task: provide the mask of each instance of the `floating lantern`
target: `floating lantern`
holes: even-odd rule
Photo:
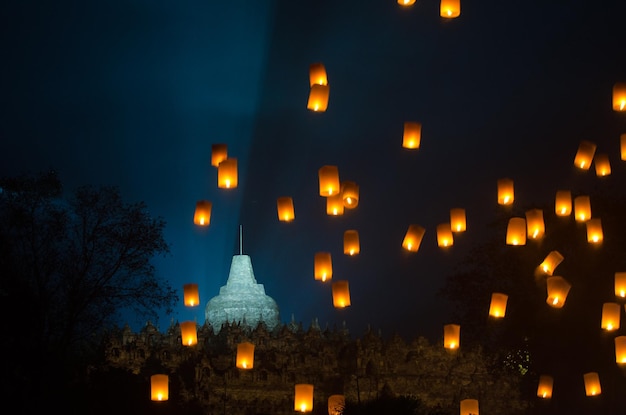
[[[325,66],[321,63],[314,63],[309,65],[309,74],[310,86],[316,85],[328,85],[328,81]]]
[[[575,220],[578,222],[584,222],[588,221],[591,217],[591,208],[590,197],[587,195],[581,195],[574,198],[574,210]]]
[[[311,412],[313,408],[313,402],[314,386],[311,384],[295,384],[294,410],[300,412]]]
[[[553,377],[548,375],[540,375],[539,380],[537,391],[537,396],[544,399],[548,399],[552,397],[553,385]]]
[[[419,225],[411,224],[408,229],[403,240],[402,245],[403,248],[411,252],[417,252],[420,246],[422,240],[425,233],[425,228]]]
[[[201,200],[196,202],[196,206],[194,214],[194,224],[200,226],[208,226],[210,223],[212,206],[212,202],[205,200]]]
[[[254,364],[254,358],[255,344],[248,342],[242,342],[237,345],[236,367],[242,369],[252,369]]]
[[[626,364],[626,336],[618,336],[614,338],[615,348],[616,363],[621,364]]]
[[[568,216],[571,214],[572,206],[572,196],[571,191],[567,190],[559,190],[556,192],[555,203],[555,212],[557,216]]]
[[[457,350],[460,345],[460,325],[454,324],[448,324],[444,326],[444,348],[451,350]]]
[[[349,284],[347,280],[336,280],[338,281],[333,281],[332,286],[333,306],[336,308],[343,308],[347,307],[351,305],[349,288]]]
[[[601,394],[601,388],[599,376],[597,372],[590,372],[584,374],[584,382],[585,386],[586,396],[596,396]]]
[[[294,221],[295,217],[294,205],[292,197],[287,196],[277,197],[277,213],[279,221],[287,222]]]
[[[605,153],[599,153],[595,155],[594,162],[597,177],[603,177],[607,176],[611,174],[611,167],[608,155]]]
[[[506,237],[506,244],[516,246],[521,245],[525,245],[526,241],[526,219],[519,217],[511,217],[508,222]]]
[[[228,158],[227,145],[223,143],[218,143],[216,144],[212,144],[211,163],[212,167],[218,167],[220,163]]]
[[[587,239],[589,243],[596,244],[602,242],[603,238],[603,233],[602,226],[600,218],[591,218],[586,223]]]
[[[400,4],[402,6],[409,6],[413,5],[416,1],[417,0],[397,0],[398,4]],[[330,412],[329,415],[331,415]]]
[[[440,16],[446,18],[455,18],[459,16],[461,11],[460,0],[441,0],[440,5]]]
[[[340,192],[340,183],[339,176],[338,167],[334,165],[326,165],[321,167],[318,171],[319,187],[319,192],[320,196],[327,197]]]
[[[506,311],[506,307],[508,299],[508,295],[501,293],[494,292],[496,293],[492,293],[490,306],[489,311],[489,316],[497,318],[504,318]]]
[[[497,181],[498,197],[498,204],[503,205],[511,205],[514,200],[514,183],[512,179],[506,178],[502,178]]]
[[[620,157],[622,161],[626,161],[626,133],[620,135]]]
[[[531,209],[525,212],[526,219],[527,235],[531,240],[541,239],[545,233],[545,224],[542,209]]]
[[[626,111],[626,83],[620,83],[615,84],[613,88],[613,109],[616,111]]]
[[[340,189],[342,196],[344,206],[349,209],[353,209],[358,206],[359,198],[359,186],[355,182],[351,181],[344,181],[341,185]]]
[[[614,281],[615,291],[615,295],[618,297],[622,298],[626,298],[626,272],[615,272]]]
[[[564,305],[571,286],[563,277],[559,276],[551,276],[547,278],[547,296],[546,303],[554,308],[562,308]]]
[[[344,254],[352,256],[360,253],[360,244],[359,235],[357,230],[346,230],[344,233],[343,242],[344,250]]]
[[[311,86],[307,107],[310,110],[316,112],[324,112],[327,110],[329,98],[329,85],[322,85],[316,84]]]
[[[421,123],[415,122],[405,122],[404,127],[402,147],[409,149],[417,149],[420,147],[421,139]]]
[[[466,231],[466,214],[465,209],[461,208],[451,208],[450,211],[450,220],[451,228],[453,232],[462,232]]]
[[[453,236],[450,223],[441,223],[443,224],[438,224],[436,229],[437,233],[437,241],[439,247],[448,247],[453,245]]]
[[[184,284],[183,289],[183,293],[184,305],[189,307],[193,307],[198,306],[200,302],[199,297],[199,291],[198,284],[194,283],[187,283],[189,284]]]
[[[597,146],[594,142],[583,140],[579,143],[579,146],[574,159],[574,165],[579,168],[583,170],[587,170],[590,168]]]
[[[461,401],[460,402],[460,415],[479,415],[479,404],[478,400],[474,399],[465,399]]]
[[[218,188],[222,188],[231,189],[236,188],[238,184],[238,175],[237,158],[229,158],[222,161],[218,166]]]
[[[328,280],[332,279],[332,267],[331,252],[316,252],[314,259],[314,272],[315,280],[320,280],[324,282]]]
[[[327,215],[332,216],[339,216],[344,214],[344,202],[341,193],[337,193],[326,197],[326,207]]]
[[[345,407],[345,396],[340,394],[329,395],[328,402],[328,415],[342,415],[344,411]]]
[[[169,397],[169,393],[168,384],[169,380],[168,375],[162,374],[156,374],[151,376],[151,401],[167,401]]]
[[[181,335],[181,341],[184,346],[193,346],[197,344],[197,326],[195,321],[186,321],[180,323]]]
[[[620,304],[611,302],[607,302],[603,304],[602,311],[601,328],[608,331],[618,330],[620,326],[620,320],[621,308]]]
[[[552,275],[556,267],[562,262],[564,258],[561,253],[555,250],[549,253],[544,260],[539,266],[540,271],[548,275]]]

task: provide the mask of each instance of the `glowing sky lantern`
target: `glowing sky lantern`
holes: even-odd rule
[[[559,276],[551,276],[547,278],[547,294],[546,303],[554,308],[562,308],[564,305],[571,286],[563,277]]]
[[[546,375],[540,375],[538,385],[537,392],[537,396],[543,399],[548,399],[552,397],[553,386],[554,380],[552,376]]]
[[[491,301],[489,311],[489,316],[497,318],[504,318],[506,311],[506,307],[508,299],[508,295],[502,293],[494,292],[491,297]]]
[[[602,308],[601,329],[608,331],[616,330],[620,328],[620,323],[621,305],[617,303],[611,302],[604,302]]]
[[[583,375],[586,395],[589,396],[596,396],[601,394],[601,386],[599,376],[597,372],[588,372]]]
[[[222,143],[212,144],[211,161],[211,165],[214,167],[218,167],[220,163],[228,158],[227,144]]]
[[[614,277],[614,281],[615,293],[616,297],[622,298],[626,298],[626,272],[615,272]]]
[[[408,225],[409,226],[402,243],[402,247],[407,250],[411,252],[417,252],[419,249],[422,240],[425,233],[425,228],[419,225],[415,224]]]
[[[292,197],[287,196],[277,197],[277,213],[279,221],[288,222],[292,222],[295,218],[294,204]]]
[[[626,83],[621,82],[614,84],[613,91],[613,110],[621,112],[626,111]]]
[[[319,191],[319,195],[325,197],[340,193],[341,188],[340,184],[338,167],[334,165],[323,165],[318,171]]]
[[[345,207],[343,198],[340,192],[326,197],[326,211],[327,215],[332,216],[340,216],[344,214],[344,209]]]
[[[450,220],[451,228],[453,232],[462,232],[466,231],[466,213],[465,209],[461,208],[450,208]]]
[[[162,374],[156,374],[151,376],[151,401],[167,401],[169,398],[169,389],[168,385],[169,381],[168,375]]]
[[[440,16],[446,18],[455,18],[460,15],[461,9],[460,0],[441,0],[440,5]]]
[[[236,158],[229,158],[222,161],[218,166],[218,188],[227,189],[232,189],[238,187],[238,164]]]
[[[181,341],[184,346],[193,346],[197,344],[197,326],[195,321],[185,321],[180,323],[181,335]]]
[[[398,1],[396,2],[402,6],[410,6],[414,4],[415,4],[416,0],[396,0]]]
[[[315,280],[319,280],[324,282],[332,279],[332,258],[330,252],[316,252],[314,258],[314,274]]]
[[[346,280],[337,280],[332,282],[332,288],[333,306],[336,308],[343,308],[347,307],[351,305],[349,286],[349,282]]]
[[[553,250],[548,254],[539,266],[539,269],[542,274],[552,275],[557,266],[563,261],[564,257],[559,251]]]
[[[294,410],[298,412],[311,412],[313,408],[314,385],[310,384],[296,384],[295,387],[294,406]]]
[[[576,222],[584,222],[588,221],[591,217],[591,206],[590,197],[587,195],[580,195],[574,198],[574,214]]]
[[[615,351],[616,363],[622,365],[626,365],[626,336],[618,336],[614,338],[615,347]]]
[[[341,415],[344,413],[345,405],[345,395],[339,394],[329,395],[328,402],[328,415]]]
[[[405,122],[403,136],[402,147],[408,149],[419,149],[421,142],[421,130],[422,128],[421,123],[415,122]]]
[[[357,230],[351,229],[344,232],[343,240],[344,254],[351,256],[358,255],[360,252],[360,243],[359,234]]]
[[[478,400],[474,399],[465,399],[460,401],[460,415],[479,415],[479,404]]]
[[[454,324],[448,324],[444,326],[444,348],[451,350],[457,350],[460,345],[460,325]]]
[[[328,83],[327,74],[325,66],[321,63],[317,62],[309,65],[309,86],[311,87],[314,85],[327,85]]]
[[[525,218],[519,217],[511,217],[508,222],[506,234],[506,245],[520,246],[526,244],[526,222]]]
[[[194,307],[198,306],[200,302],[199,297],[199,291],[198,284],[194,283],[183,284],[183,302],[185,306],[190,307]]]
[[[442,223],[437,225],[436,231],[437,233],[437,242],[439,247],[449,247],[453,245],[453,235],[450,223]]]
[[[555,197],[555,212],[557,216],[570,216],[572,209],[572,194],[570,190],[557,190]]]
[[[574,161],[574,165],[579,168],[583,170],[587,170],[590,168],[597,146],[595,143],[587,140],[581,140],[577,151],[575,155]]]
[[[359,201],[359,186],[353,181],[345,181],[341,183],[340,190],[345,208],[352,209],[357,208]]]
[[[514,183],[512,179],[508,178],[502,178],[497,181],[498,199],[498,204],[503,205],[511,205],[514,200]]]
[[[626,133],[620,135],[620,157],[622,161],[626,161]]]
[[[594,158],[594,162],[596,174],[599,177],[603,177],[611,175],[611,167],[609,158],[607,153],[597,153]]]
[[[311,85],[307,106],[308,109],[314,112],[324,112],[327,110],[329,98],[329,85],[324,85],[316,84],[312,86]]]
[[[528,238],[535,240],[540,239],[544,236],[545,232],[545,224],[542,209],[531,209],[526,211],[525,215],[526,219],[527,234]]]
[[[242,342],[237,345],[236,367],[242,369],[252,369],[254,365],[254,358],[255,344],[248,342]]]
[[[202,226],[209,226],[211,217],[212,206],[212,202],[205,200],[201,200],[196,202],[196,206],[194,214],[194,218],[193,220],[195,225]]]
[[[590,218],[586,223],[587,241],[592,244],[600,244],[603,240],[603,231],[601,222],[601,218]]]

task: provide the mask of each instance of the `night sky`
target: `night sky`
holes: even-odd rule
[[[232,256],[240,252],[239,227],[243,228],[243,253],[251,256],[256,279],[277,302],[284,323],[293,318],[307,328],[316,317],[322,327],[346,324],[352,335],[361,335],[367,329],[440,339],[450,306],[437,295],[447,276],[480,240],[498,205],[496,180],[506,177],[514,179],[516,204],[551,204],[557,188],[567,188],[582,174],[572,164],[580,140],[594,141],[600,152],[608,153],[615,173],[626,169],[619,157],[619,135],[626,132],[626,114],[611,110],[612,86],[626,80],[626,4],[623,0],[583,1],[463,1],[459,19],[441,19],[438,1],[420,1],[406,9],[393,0],[350,1],[109,1],[105,2],[37,1],[4,2],[0,8],[2,41],[0,136],[0,176],[57,169],[67,192],[83,184],[119,186],[126,202],[145,201],[152,215],[164,217],[171,255],[154,259],[158,274],[181,292],[181,302],[175,313],[156,322],[163,331],[174,321],[194,320],[204,324],[204,305],[226,283]],[[355,181],[360,187],[360,205],[338,217],[327,216],[325,199],[318,194],[318,169],[324,165],[337,165],[341,180]],[[333,279],[349,280],[352,305],[344,310],[333,308],[330,285],[313,279],[313,258],[317,251],[330,251],[333,259]],[[327,112],[313,113],[306,108],[309,90],[308,65],[318,62],[325,64],[331,91]],[[229,156],[238,158],[239,187],[229,190],[217,188],[217,169],[211,166],[211,145],[226,142]],[[453,206],[467,209],[467,232],[455,236],[454,245],[444,250],[436,245],[436,225],[448,221]],[[416,151],[401,148],[404,121],[422,122],[422,144]],[[409,253],[400,248],[406,230],[413,222],[427,229],[418,253]],[[192,221],[196,201],[202,198],[214,203],[210,227],[199,230]],[[362,251],[356,258],[343,255],[342,236],[346,228],[359,230]],[[275,200],[282,195],[294,198],[296,220],[291,223],[278,222]],[[182,306],[182,285],[191,282],[199,283],[202,308],[189,309]],[[130,314],[125,321],[136,329],[146,324]]]

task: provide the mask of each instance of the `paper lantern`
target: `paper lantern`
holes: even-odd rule
[[[537,391],[537,396],[544,399],[548,399],[552,397],[553,385],[553,377],[548,375],[540,375],[539,380]]]
[[[546,303],[554,308],[562,308],[564,305],[571,286],[563,277],[559,276],[551,276],[547,278],[547,296]]]
[[[579,168],[583,170],[587,170],[590,168],[597,146],[594,142],[583,140],[579,143],[579,146],[574,159],[574,165]]]
[[[601,394],[601,388],[599,376],[597,372],[590,372],[584,374],[584,382],[585,386],[586,396],[596,396]]]
[[[197,344],[197,326],[195,321],[186,321],[180,323],[181,335],[181,341],[184,346],[193,346]]]
[[[407,250],[411,252],[417,252],[420,246],[422,240],[425,233],[425,228],[419,225],[411,224],[409,226],[402,243],[402,247]]]
[[[344,411],[345,407],[345,396],[340,394],[329,395],[328,402],[328,415],[342,415]]]
[[[526,241],[526,219],[519,217],[511,217],[508,222],[506,237],[506,244],[516,246],[521,245],[525,245]]]
[[[614,85],[613,90],[613,109],[616,111],[626,111],[626,83],[619,82]]]
[[[195,225],[202,226],[209,226],[211,217],[212,206],[212,202],[205,200],[201,200],[196,202],[196,206],[194,214],[194,218],[193,220]]]
[[[421,139],[421,123],[415,122],[405,122],[404,127],[402,147],[409,149],[417,149],[420,147]]]
[[[590,243],[596,244],[602,242],[603,238],[603,233],[602,226],[600,218],[593,218],[586,221],[587,241]]]
[[[552,275],[556,267],[562,262],[564,258],[561,253],[555,250],[550,252],[539,266],[541,272],[548,275]]]
[[[611,167],[608,155],[605,153],[599,153],[595,155],[594,162],[596,174],[599,177],[603,177],[607,176],[611,174]]]
[[[314,386],[311,384],[295,384],[294,410],[300,412],[311,412],[313,408],[313,404]]]
[[[336,308],[343,308],[347,307],[351,305],[349,288],[349,284],[347,280],[336,280],[338,281],[333,281],[332,286],[333,306]]]
[[[338,167],[334,165],[326,165],[321,167],[318,171],[319,188],[319,192],[320,196],[327,197],[340,192],[340,183],[339,176]]]
[[[254,357],[255,345],[249,342],[242,342],[237,345],[236,367],[242,369],[252,369],[254,365]]]
[[[574,198],[574,214],[576,222],[584,222],[588,221],[591,217],[591,208],[590,197],[587,195],[581,195]]]
[[[615,272],[614,279],[615,295],[618,297],[622,298],[626,298],[626,272]]]
[[[497,181],[498,197],[498,204],[503,205],[511,205],[514,200],[514,183],[512,179],[506,178],[502,178]]]
[[[531,209],[525,212],[526,221],[527,233],[528,238],[535,240],[540,239],[544,236],[545,232],[545,224],[542,209]]]
[[[465,399],[461,401],[460,402],[460,415],[479,415],[479,405],[478,400],[474,399]]]
[[[310,86],[317,85],[327,85],[328,83],[327,75],[325,67],[322,63],[314,63],[309,65],[309,74]]]
[[[626,161],[626,133],[620,135],[620,157],[622,161]]]
[[[311,86],[307,107],[310,110],[316,112],[324,112],[327,110],[329,98],[329,85],[322,85],[316,84]]]
[[[494,292],[491,297],[491,301],[489,311],[489,316],[497,318],[502,318],[505,316],[507,303],[508,299],[508,295],[501,293]]]
[[[330,252],[316,252],[314,259],[314,272],[315,280],[320,280],[324,282],[328,280],[332,279],[332,261]]]
[[[457,350],[460,345],[460,325],[454,324],[448,324],[444,326],[444,348],[451,350]]]
[[[571,191],[567,190],[559,190],[556,192],[555,203],[555,212],[557,216],[568,216],[571,214],[572,206],[572,196]]]
[[[295,218],[294,204],[292,197],[287,196],[277,197],[277,213],[279,221],[288,222],[292,222]]]
[[[459,16],[461,9],[460,0],[441,0],[440,5],[440,16],[446,18],[455,18]]]
[[[466,231],[466,214],[465,209],[461,208],[451,208],[450,211],[450,220],[451,228],[453,232],[462,232]]]
[[[200,302],[199,297],[199,291],[198,284],[194,283],[183,284],[183,301],[185,306],[189,307],[193,307],[198,306]]]
[[[602,309],[601,328],[608,331],[618,330],[620,326],[620,320],[621,308],[620,304],[611,302],[604,302]]]
[[[151,376],[151,401],[167,401],[169,397],[169,391],[168,384],[169,380],[168,375],[162,374],[156,374]]]
[[[341,185],[340,189],[343,201],[345,208],[352,209],[356,208],[358,206],[359,198],[359,186],[355,182],[351,181],[344,181]]]
[[[345,230],[343,240],[344,254],[352,256],[360,254],[360,244],[359,235],[357,230]]]
[[[441,247],[448,247],[453,245],[453,235],[450,223],[441,223],[443,224],[438,224],[436,229],[438,246]]]
[[[332,216],[339,216],[344,214],[344,202],[341,193],[337,193],[326,197],[326,209],[327,215]]]
[[[218,167],[220,163],[228,158],[227,145],[223,143],[219,143],[215,144],[212,144],[211,161],[211,165],[214,167]]]
[[[218,166],[218,188],[232,189],[237,187],[238,183],[238,173],[237,158],[229,158],[222,161]]]
[[[626,364],[626,336],[618,336],[614,338],[615,347],[615,351],[616,363],[620,364]]]
[[[402,6],[409,6],[413,5],[416,1],[417,0],[397,0],[398,4],[400,4]]]

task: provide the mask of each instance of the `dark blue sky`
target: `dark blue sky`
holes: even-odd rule
[[[572,162],[580,140],[596,141],[599,151],[609,153],[614,169],[625,169],[618,155],[619,134],[626,132],[626,116],[611,110],[612,84],[626,81],[626,1],[610,0],[594,3],[578,1],[462,2],[461,17],[449,21],[439,17],[437,1],[422,1],[407,10],[392,0],[362,2],[316,1],[165,2],[112,0],[107,2],[25,1],[3,4],[0,135],[0,174],[4,176],[55,168],[69,191],[81,184],[117,185],[128,201],[145,201],[152,214],[167,220],[166,237],[171,246],[171,256],[156,260],[158,273],[182,291],[183,283],[198,282],[203,305],[226,283],[231,257],[239,251],[239,225],[243,225],[243,252],[251,256],[256,278],[277,302],[285,323],[293,317],[307,327],[316,316],[322,326],[345,323],[354,335],[363,334],[368,324],[389,334],[440,336],[448,305],[435,295],[454,266],[480,240],[481,232],[496,209],[496,181],[503,176],[513,178],[519,203],[551,203],[557,188],[571,187],[579,175]],[[360,185],[360,206],[341,217],[329,217],[317,189],[317,170],[327,164],[338,166],[341,178]],[[332,252],[335,279],[349,279],[353,306],[343,310],[333,309],[330,287],[313,279],[313,258],[316,251]],[[306,109],[309,64],[325,63],[331,88],[328,112],[315,114]],[[217,189],[217,170],[210,165],[211,144],[224,142],[239,165],[239,188],[232,190]],[[450,207],[466,208],[469,228],[445,251],[436,246],[436,224],[448,221]],[[400,147],[403,121],[420,121],[423,125],[421,148],[411,152]],[[410,255],[399,247],[410,223],[423,225],[427,230],[419,252]],[[191,223],[197,199],[213,201],[211,227],[200,231]],[[341,238],[345,229],[359,229],[362,253],[355,259],[343,256]],[[276,220],[276,197],[293,196],[297,221],[287,224]],[[181,307],[171,316],[164,316],[158,325],[166,329],[171,319],[204,321],[204,310]],[[128,319],[139,328],[145,322]]]

